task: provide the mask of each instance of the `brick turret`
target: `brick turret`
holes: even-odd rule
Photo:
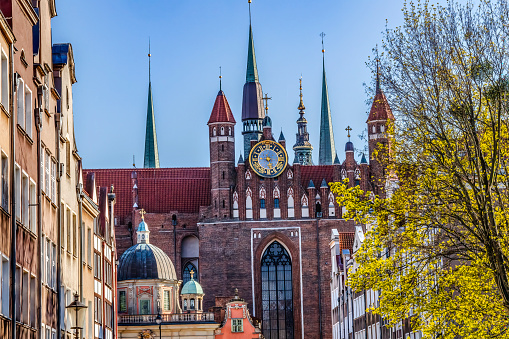
[[[234,127],[236,123],[227,100],[223,91],[221,89],[216,98],[214,106],[208,123],[209,129],[210,158],[211,180],[211,195],[212,217],[219,219],[228,219],[232,217],[232,190],[236,182],[235,165],[235,144]]]

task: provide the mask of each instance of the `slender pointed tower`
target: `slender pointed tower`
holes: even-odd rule
[[[150,51],[150,41],[149,44],[149,79],[148,100],[147,113],[146,132],[145,143],[144,164],[144,168],[160,168],[159,161],[158,148],[157,141],[155,121],[153,103],[151,87],[150,60],[151,56]]]
[[[300,116],[297,122],[298,127],[298,131],[296,135],[296,142],[293,148],[295,155],[296,162],[300,163],[302,165],[312,165],[312,152],[313,148],[309,141],[309,134],[307,131],[307,121],[304,116],[305,112],[305,107],[303,102],[302,87],[302,76],[300,79],[300,102],[298,108]]]
[[[262,124],[265,116],[263,106],[262,96],[263,96],[261,83],[260,85],[259,81],[255,53],[253,35],[251,23],[251,12],[250,8],[251,0],[249,0],[249,33],[248,52],[246,78],[246,82],[243,89],[242,117],[243,129],[242,133],[244,137],[244,154],[248,157],[251,145],[251,140],[259,140],[263,132],[263,128]]]
[[[383,197],[384,195],[383,189],[385,185],[386,172],[384,163],[387,155],[390,140],[387,131],[387,124],[395,119],[387,99],[380,86],[380,68],[377,61],[376,92],[368,118],[366,122],[368,126],[368,140],[370,164],[371,178],[376,193]],[[375,150],[380,147],[379,152],[377,152],[377,156],[375,156]]]
[[[225,95],[221,87],[221,75],[220,77],[220,89],[216,97],[215,102],[209,120],[207,124],[209,128],[210,161],[211,179],[211,200],[213,217],[216,219],[228,219],[232,217],[232,189],[235,185],[236,174],[235,171],[235,140],[234,129],[236,122]]]
[[[324,52],[323,37],[326,35],[322,32],[320,35],[322,38],[323,72],[322,85],[321,116],[320,129],[319,160],[319,165],[329,165],[333,164],[334,157],[336,154],[331,116],[326,76],[324,58]]]

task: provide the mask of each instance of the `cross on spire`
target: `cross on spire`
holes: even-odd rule
[[[265,102],[265,113],[267,116],[268,112],[268,100],[270,100],[273,98],[269,97],[268,98],[268,94],[267,92],[263,98],[262,98]]]
[[[190,273],[191,279],[191,280],[195,280],[192,278],[194,277],[194,273],[195,273],[193,269],[191,269],[189,273]]]
[[[220,71],[219,79],[220,81],[220,90],[222,90],[222,71],[221,66],[219,67]]]
[[[142,220],[144,220],[144,216],[147,212],[142,208],[139,212],[139,213],[141,216]]]
[[[349,125],[345,130],[346,130],[348,134],[347,135],[349,139],[350,142],[350,136],[351,138],[350,131],[352,131],[352,129]]]
[[[321,36],[322,48],[322,53],[324,53],[324,38],[326,34],[323,32],[322,31],[319,35]]]

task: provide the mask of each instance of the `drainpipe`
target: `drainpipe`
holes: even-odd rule
[[[11,115],[11,234],[10,273],[11,277],[10,282],[11,283],[10,290],[10,297],[11,301],[10,305],[11,323],[11,338],[16,338],[16,312],[18,305],[16,298],[16,233],[17,229],[16,218],[16,200],[15,177],[15,127],[14,100],[14,93],[16,92],[17,72],[14,76],[13,56],[14,52],[12,43],[11,45],[10,50],[10,71],[12,83],[12,92],[13,94],[11,98],[9,108]]]
[[[319,327],[320,339],[323,339],[322,324],[322,314],[321,293],[322,293],[321,286],[321,270],[320,263],[321,261],[320,256],[319,235],[319,218],[317,218],[316,221],[316,240],[317,244],[316,245],[317,261],[318,283],[318,305],[319,313],[318,311],[319,319]]]
[[[41,134],[43,126],[42,121],[41,108],[40,108],[42,100],[42,87],[38,85],[37,92],[36,122],[37,142],[37,157],[38,161],[37,172],[37,229],[38,240],[37,245],[39,257],[39,263],[37,271],[38,280],[37,291],[39,299],[38,302],[39,309],[38,316],[38,331],[41,332],[42,316],[42,268],[44,264],[44,259],[42,256],[44,246],[42,232],[42,183],[41,179],[42,175],[41,166],[41,154],[42,149],[41,140]]]
[[[366,291],[364,288],[364,314],[365,332],[365,339],[368,339],[368,331],[367,310],[367,304]]]
[[[61,261],[62,260],[61,255],[61,240],[62,236],[61,233],[62,229],[61,210],[61,183],[62,169],[60,153],[60,136],[61,114],[56,112],[54,113],[55,125],[55,148],[58,166],[57,170],[58,172],[56,177],[57,183],[57,278],[56,284],[57,300],[57,338],[62,338],[61,333],[61,319],[62,305],[61,280],[62,280],[61,273],[62,266]]]
[[[78,183],[76,188],[77,188],[79,223],[78,228],[79,226],[79,250],[78,259],[79,265],[78,263],[79,271],[79,288],[80,302],[84,303],[83,302],[83,233],[84,231],[82,226],[83,224],[82,205],[83,207],[83,185],[81,181],[81,178],[77,178]],[[78,170],[79,175],[82,175],[81,166],[81,160],[79,160],[78,165],[79,169]]]
[[[113,339],[117,338],[116,323],[117,310],[116,303],[116,274],[115,274],[116,261],[114,257],[115,255],[114,247],[112,246],[112,249],[110,258],[111,264],[112,262],[111,268],[112,272],[112,285],[113,289],[112,298],[112,312],[113,310],[112,319],[112,325]],[[115,232],[113,231],[115,227],[114,211],[115,199],[115,192],[113,194],[114,188],[112,184],[110,188],[110,193],[108,193],[109,208],[110,214],[110,237],[108,245],[112,245],[114,244],[114,236]]]

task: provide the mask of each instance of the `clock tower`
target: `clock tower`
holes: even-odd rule
[[[224,93],[221,89],[217,95],[212,112],[208,121],[209,133],[210,157],[211,185],[211,195],[212,217],[219,219],[227,219],[231,218],[232,212],[232,189],[235,184],[235,138],[234,129],[236,122]]]

